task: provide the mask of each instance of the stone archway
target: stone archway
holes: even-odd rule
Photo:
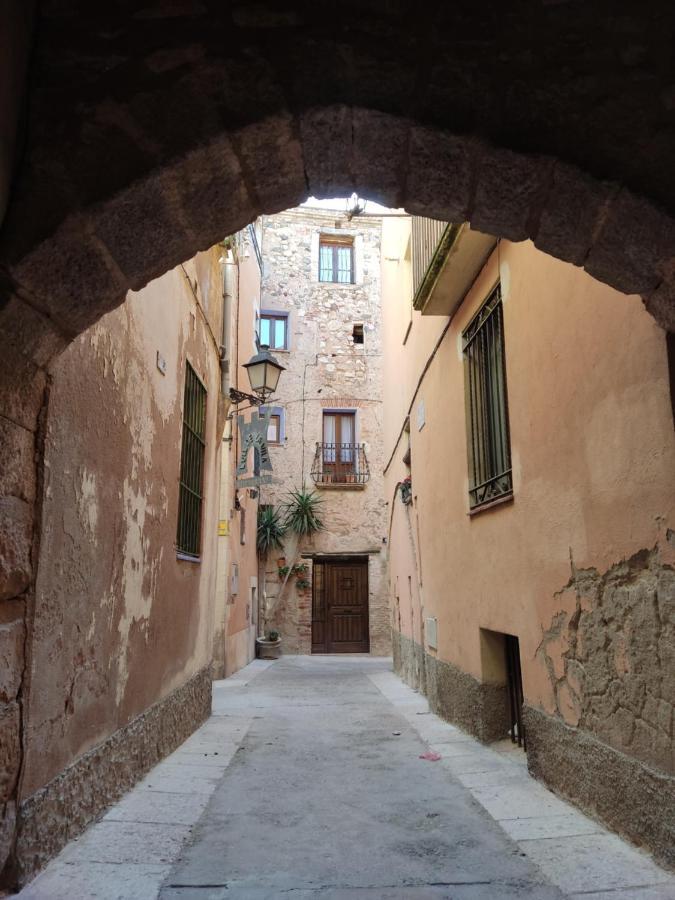
[[[23,649],[35,546],[36,457],[40,451],[39,413],[44,403],[48,364],[73,338],[149,280],[257,217],[296,205],[311,194],[325,198],[355,191],[411,212],[450,220],[467,219],[475,228],[514,240],[532,239],[541,250],[585,268],[593,276],[622,291],[640,294],[661,327],[675,332],[675,135],[675,82],[670,61],[675,14],[671,4],[544,4],[508,14],[467,2],[435,5],[423,20],[414,4],[373,0],[340,4],[340,22],[306,2],[214,4],[207,0],[164,0],[101,6],[77,0],[47,0],[39,11],[29,81],[25,146],[0,238],[0,445],[8,463],[0,474],[0,600],[8,632],[7,677],[0,687],[7,720],[6,772],[0,785],[8,834],[19,766]]]

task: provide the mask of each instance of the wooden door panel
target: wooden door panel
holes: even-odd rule
[[[367,652],[369,648],[368,625],[368,603],[367,562],[363,563],[332,563],[327,566],[326,618],[326,642],[328,652]]]

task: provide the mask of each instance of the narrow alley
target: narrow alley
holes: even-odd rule
[[[675,897],[675,880],[641,853],[553,795],[527,774],[523,751],[504,741],[487,748],[431,713],[425,700],[393,675],[390,660],[361,656],[313,656],[254,662],[229,679],[214,683],[214,713],[208,721],[80,838],[72,843],[19,895],[22,900],[151,900],[202,900],[279,898],[439,898],[470,900],[517,897],[538,900],[581,896],[588,900],[665,900]]]

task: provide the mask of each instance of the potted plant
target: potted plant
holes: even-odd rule
[[[286,531],[281,511],[275,507],[271,506],[260,506],[258,510],[257,533],[257,550],[259,558],[266,560],[271,551],[283,548],[283,537]]]
[[[406,505],[410,505],[412,502],[412,491],[411,476],[406,476],[400,483],[400,493],[402,502]]]
[[[296,582],[296,586],[298,590],[305,590],[311,588],[311,583],[308,579],[304,578],[299,578]]]
[[[289,566],[285,565],[283,565],[278,567],[278,575],[280,580],[283,580],[285,578],[289,571]]]
[[[275,630],[269,630],[264,638],[260,637],[256,639],[257,653],[258,658],[265,659],[278,659],[281,655],[281,638],[279,632]]]

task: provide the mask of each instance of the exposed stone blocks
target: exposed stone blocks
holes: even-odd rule
[[[471,202],[479,145],[478,141],[413,124],[410,131],[410,140],[405,203],[406,210],[412,214],[458,223],[466,220]]]
[[[0,358],[0,383],[2,387],[0,394],[0,415],[33,433],[37,427],[38,416],[41,408],[47,379],[45,371],[39,368],[17,348],[10,346],[4,346]]]
[[[667,274],[675,274],[675,223],[671,217],[660,211],[646,200],[626,190],[621,190],[609,206],[603,225],[583,266],[592,276],[626,293],[650,295]]]
[[[6,704],[16,699],[20,688],[24,663],[24,645],[25,637],[24,606],[23,602],[17,600],[0,603],[0,703]]]
[[[72,219],[61,227],[58,232],[12,266],[11,273],[16,282],[34,298],[37,305],[56,322],[58,328],[67,334],[77,335],[99,319],[103,314],[121,303],[129,285],[102,243],[90,233],[88,224],[82,219]],[[139,258],[138,263],[144,266],[148,264]],[[135,216],[142,216],[142,210],[138,209]]]
[[[532,236],[535,232],[551,176],[553,159],[537,156],[528,156],[503,149],[484,147],[480,156],[475,195],[469,217],[473,229],[519,242]]]
[[[0,497],[0,601],[14,598],[26,590],[30,583],[32,575],[31,552],[33,521],[33,512],[32,505],[17,497]]]
[[[455,666],[428,653],[416,642],[394,630],[391,635],[394,646],[394,670],[410,685],[422,691],[427,697],[431,708],[436,714],[458,726],[482,741],[487,742],[506,737],[509,727],[509,713],[506,686],[479,681]]]
[[[601,574],[592,569],[574,571],[566,590],[573,592],[576,609],[572,614],[559,613],[545,632],[537,652],[549,675],[558,716],[569,725],[584,729],[618,750],[670,774],[675,774],[674,722],[675,678],[675,574],[670,566],[662,563],[657,550],[638,553]]]
[[[553,168],[551,183],[534,241],[538,249],[562,260],[578,265],[582,265],[592,245],[604,211],[616,190],[616,186],[593,179],[573,166],[556,162]]]
[[[240,164],[228,138],[223,137],[195,150],[187,155],[181,176],[175,181],[181,205],[181,218],[190,233],[199,239],[198,249],[204,249],[218,243],[226,235],[233,234],[257,217],[258,211],[248,193]]]
[[[18,703],[14,702],[0,704],[0,808],[11,799],[15,787],[19,769],[20,753],[20,711]]]
[[[30,360],[38,367],[45,367],[60,352],[66,347],[74,335],[61,331],[55,322],[13,294],[0,309],[0,330],[5,341]]]
[[[294,120],[288,114],[280,114],[243,128],[233,135],[233,144],[238,155],[249,192],[261,211],[272,213],[296,206],[306,199],[309,192],[305,176],[302,149]]]
[[[404,176],[407,162],[410,122],[403,118],[363,109],[353,109],[353,154],[352,169],[355,185],[358,192],[386,206],[397,208],[402,205]]]
[[[2,463],[0,470],[0,495],[13,496],[30,503],[35,499],[35,475],[34,448],[35,437],[33,432],[15,423],[9,419],[0,417],[0,459]]]
[[[675,866],[675,778],[652,768],[598,740],[586,731],[570,727],[557,718],[526,706],[524,711],[527,740],[528,767],[533,775],[546,783],[550,788],[599,818],[609,827],[650,850],[665,865]]]
[[[24,883],[68,842],[79,835],[90,821],[101,813],[139,780],[151,768],[183,742],[211,713],[211,686],[210,667],[206,667],[182,686],[152,706],[126,726],[113,734],[105,741],[78,759],[60,775],[21,804],[18,819],[18,841],[14,869],[17,882]]]
[[[91,223],[97,237],[105,246],[130,287],[136,291],[189,255],[184,248],[194,239],[186,231],[181,219],[181,207],[176,180],[167,171],[133,185],[113,198],[99,211],[93,213]],[[155,250],[158,244],[163,248],[160,260]]]
[[[305,111],[299,118],[299,123],[307,181],[310,194],[316,197],[350,196],[354,189],[354,178],[352,174],[352,109],[344,104],[325,108],[315,108]]]
[[[675,280],[671,279],[663,282],[655,291],[648,295],[645,301],[645,307],[663,329],[675,334]]]

